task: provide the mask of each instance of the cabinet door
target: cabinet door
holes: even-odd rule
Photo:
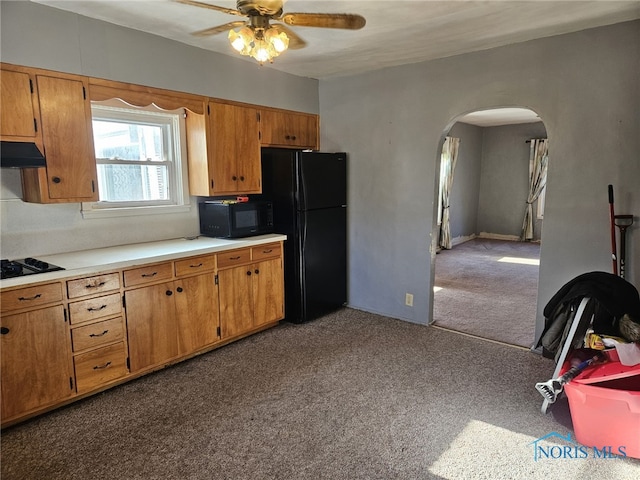
[[[225,104],[209,103],[209,111],[210,141],[208,147],[208,153],[211,158],[209,164],[213,190],[216,194],[225,193],[235,193],[238,173],[236,167],[237,155],[235,137],[236,133],[235,116],[235,106]]]
[[[37,96],[35,92],[34,80],[29,73],[3,68],[0,77],[0,120],[0,135],[3,140],[16,141],[30,141],[40,143],[37,127],[39,122],[39,113],[37,101]]]
[[[296,115],[295,121],[297,125],[298,138],[297,142],[300,147],[308,148],[314,150],[319,150],[319,135],[318,131],[319,127],[318,116],[316,115],[304,114],[306,115]]]
[[[261,325],[273,322],[284,318],[284,283],[283,276],[282,259],[278,258],[260,262],[253,265],[253,283],[252,287],[254,319],[254,326],[257,327]]]
[[[318,149],[318,119],[317,115],[283,111],[265,110],[261,112],[261,132],[262,136],[261,143],[267,145],[296,148],[310,148],[316,150]]]
[[[213,194],[261,193],[261,177],[259,127],[257,109],[234,105],[211,102],[209,106],[210,112],[210,142],[208,146],[210,158],[209,166],[211,170],[211,178],[213,182]]]
[[[175,297],[178,328],[178,346],[180,355],[186,355],[206,346],[215,343],[219,338],[218,334],[219,320],[218,292],[213,273],[176,280],[175,285]]]
[[[220,319],[221,331],[221,338],[224,339],[236,336],[251,330],[253,326],[252,305],[251,294],[252,296],[251,279],[252,271],[250,265],[220,271],[218,274],[219,280]]]
[[[1,399],[3,421],[10,418],[37,408],[63,400],[73,394],[72,379],[70,364],[69,340],[62,306],[55,306],[25,313],[6,316],[1,319],[0,347],[1,351]]]
[[[178,355],[177,326],[175,311],[174,290],[173,282],[166,283],[138,289],[125,292],[125,305],[127,316],[127,324],[130,364],[130,369],[132,373],[150,366],[159,364]]]
[[[237,186],[238,193],[247,194],[262,192],[261,181],[261,171],[260,136],[258,118],[258,112],[255,108],[237,107],[235,119],[236,125],[236,142],[238,179]]]
[[[79,201],[90,201],[98,199],[96,166],[91,123],[90,103],[86,96],[86,90],[84,81],[38,75],[37,82],[42,123],[42,132],[45,148],[48,197],[52,200],[65,199]]]

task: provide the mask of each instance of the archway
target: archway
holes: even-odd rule
[[[432,325],[528,348],[534,341],[536,317],[540,246],[543,216],[543,203],[535,202],[536,217],[534,242],[519,242],[529,185],[529,165],[530,139],[547,138],[547,131],[540,117],[529,108],[495,108],[460,115],[445,131],[445,135],[460,138],[457,163],[451,195],[450,209],[452,248],[439,251],[434,260],[434,287],[432,307]],[[433,235],[439,235],[439,226],[436,225]]]

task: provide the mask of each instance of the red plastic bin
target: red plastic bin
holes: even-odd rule
[[[640,365],[629,367],[616,362],[609,362],[584,371],[564,387],[568,400],[576,440],[584,446],[618,454],[623,453],[630,457],[640,458]]]

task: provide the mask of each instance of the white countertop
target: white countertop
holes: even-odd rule
[[[65,270],[24,276],[0,280],[0,288],[4,288],[83,275],[88,275],[103,271],[172,260],[190,256],[210,253],[286,240],[286,235],[276,234],[267,234],[258,236],[235,239],[221,239],[205,237],[198,237],[194,239],[183,238],[110,247],[79,251],[59,254],[38,256],[37,259],[65,268]]]

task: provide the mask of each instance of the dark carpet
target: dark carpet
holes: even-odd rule
[[[553,362],[528,351],[427,326],[418,325],[350,309],[345,309],[304,325],[285,324],[3,431],[1,479],[378,479],[537,479],[640,478],[640,462],[632,459],[534,459],[533,441],[554,431],[566,436],[571,430],[566,405],[559,404],[552,414],[540,413],[541,397],[534,387],[535,382],[548,379],[554,367]]]

